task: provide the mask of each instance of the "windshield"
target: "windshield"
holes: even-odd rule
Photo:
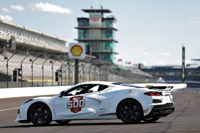
[[[143,87],[134,85],[128,84],[118,83],[114,83],[112,84],[118,85],[131,87],[140,88],[145,88]]]

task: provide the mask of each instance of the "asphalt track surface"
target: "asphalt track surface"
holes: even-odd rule
[[[146,133],[163,133],[167,132],[172,133],[186,133],[184,132],[200,133],[200,91],[194,90],[188,90],[182,91],[172,92],[174,99],[176,109],[174,113],[166,117],[161,118],[157,122],[153,123],[146,123],[142,121],[138,124],[125,124],[120,120],[82,120],[72,121],[67,125],[59,125],[53,121],[49,126],[37,127],[31,123],[27,123],[23,124],[22,123],[18,123],[14,121],[17,115],[17,107],[21,105],[25,100],[29,99],[29,97],[22,98],[18,98],[0,99],[0,133],[58,133],[56,132],[65,133],[105,133],[126,133],[133,132],[137,133],[141,132]]]

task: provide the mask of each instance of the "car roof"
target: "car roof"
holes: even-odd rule
[[[113,85],[115,84],[112,84],[116,82],[103,81],[92,81],[88,82],[83,82],[79,84],[96,84],[109,85]]]

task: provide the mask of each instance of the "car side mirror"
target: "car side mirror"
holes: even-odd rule
[[[61,91],[60,94],[59,98],[60,97],[61,97],[65,96],[65,91]]]

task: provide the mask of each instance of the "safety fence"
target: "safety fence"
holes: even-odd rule
[[[2,49],[0,55],[0,88],[28,87],[47,86],[54,86],[75,85],[75,60],[70,60],[67,55],[55,54],[48,54],[36,52],[18,51],[16,50],[14,51]],[[78,75],[79,79],[79,83],[89,81],[108,81],[128,83],[138,83],[153,82],[154,80],[151,75],[145,73],[135,68],[129,68],[127,67],[121,68],[114,64],[109,62],[98,61],[89,59],[81,60],[79,62],[79,71]]]

